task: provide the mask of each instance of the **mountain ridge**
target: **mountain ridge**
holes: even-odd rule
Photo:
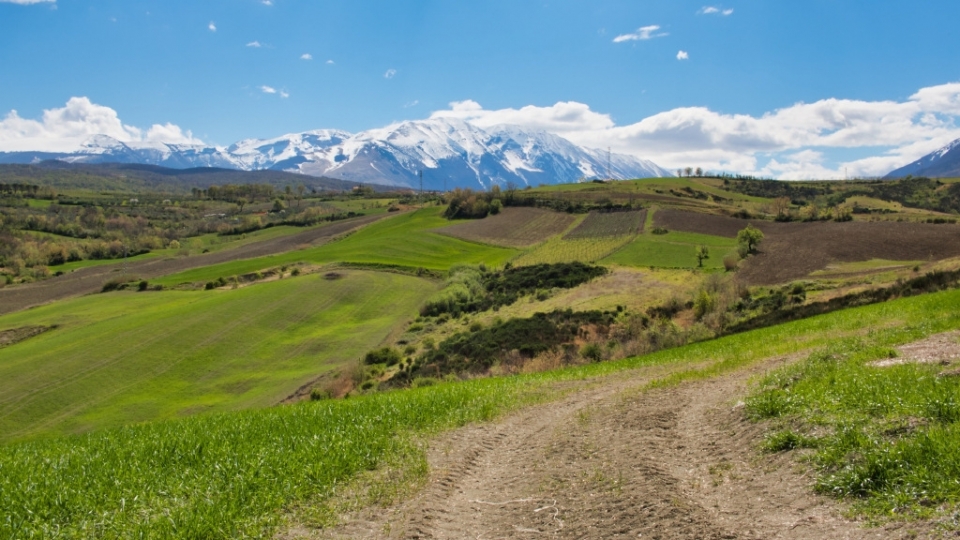
[[[948,177],[960,177],[960,139],[955,140],[909,164],[894,170],[883,177],[887,179],[894,179],[903,177],[908,175],[917,176]]]
[[[434,190],[467,187],[487,189],[493,185],[515,185],[520,187],[604,178],[620,179],[669,176],[674,174],[648,160],[579,146],[559,136],[518,126],[504,125],[483,129],[458,119],[435,118],[426,120],[405,121],[353,134],[342,130],[324,129],[288,134],[269,139],[244,139],[225,147],[160,143],[128,143],[103,135],[93,135],[72,152],[0,152],[0,163],[28,164],[53,159],[73,163],[136,163],[180,169],[210,167],[248,171],[271,170],[397,187],[420,188],[418,171],[423,171],[423,188]]]

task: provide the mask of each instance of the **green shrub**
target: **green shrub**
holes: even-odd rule
[[[401,358],[401,354],[395,349],[391,347],[384,347],[367,353],[364,358],[364,363],[368,365],[381,364],[385,364],[388,366],[392,366],[400,362]]]
[[[594,343],[590,343],[581,348],[580,354],[583,358],[593,362],[598,362],[602,359],[603,353],[601,348],[598,344]]]
[[[666,228],[660,227],[656,227],[651,230],[651,234],[658,235],[664,235],[668,233],[669,232]]]
[[[138,285],[138,290],[141,291],[146,291],[148,288],[149,284],[146,280],[142,280]]]

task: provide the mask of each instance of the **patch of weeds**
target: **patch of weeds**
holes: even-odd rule
[[[801,448],[817,448],[817,439],[803,435],[790,430],[782,430],[767,435],[761,445],[761,449],[766,452],[772,453],[783,452]]]

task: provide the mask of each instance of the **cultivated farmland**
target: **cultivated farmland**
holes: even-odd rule
[[[517,254],[517,250],[474,243],[430,232],[450,223],[439,215],[443,208],[429,207],[417,211],[390,217],[366,227],[337,241],[319,247],[303,249],[282,254],[210,266],[166,276],[156,282],[167,286],[210,281],[218,278],[246,274],[281,265],[303,262],[320,264],[342,262],[444,270],[457,263],[476,264],[483,263],[494,266],[502,264]]]
[[[354,360],[385,338],[404,314],[411,313],[437,288],[432,282],[398,274],[340,270],[341,279],[329,280],[317,273],[233,290],[203,291],[121,292],[89,296],[0,317],[0,329],[59,325],[55,329],[0,350],[0,441],[47,433],[67,433],[201,412],[270,406],[284,399],[306,382]]]
[[[564,240],[571,240],[589,238],[628,236],[641,233],[646,216],[646,209],[637,211],[605,212],[590,212],[584,220],[575,228],[564,236]]]
[[[575,221],[576,217],[569,214],[529,207],[504,208],[500,214],[487,217],[481,220],[469,220],[439,229],[435,232],[470,241],[507,247],[526,248],[535,245],[563,232]]]
[[[670,210],[659,210],[654,217],[654,223],[667,229],[730,237],[750,223],[762,230],[766,236],[760,246],[759,253],[749,258],[738,276],[746,282],[753,284],[775,284],[801,278],[840,262],[868,261],[874,259],[905,261],[923,260],[930,261],[960,256],[960,226],[949,224],[906,223],[886,221],[870,222],[859,221],[841,222],[780,223],[765,221],[748,221],[729,217]]]
[[[736,243],[734,239],[719,236],[671,231],[664,235],[645,234],[637,236],[634,240],[610,256],[603,259],[603,263],[609,263],[640,267],[687,268],[693,268],[698,266],[695,253],[698,246],[706,246],[709,250],[709,258],[703,261],[703,267],[715,269],[723,268],[723,257],[730,253],[735,253]]]

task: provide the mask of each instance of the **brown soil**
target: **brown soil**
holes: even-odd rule
[[[871,362],[870,365],[877,367],[885,367],[910,363],[947,365],[960,358],[960,332],[954,331],[934,335],[922,340],[897,347],[898,357]]]
[[[739,272],[739,278],[751,285],[767,285],[787,282],[804,277],[833,263],[864,261],[872,259],[903,260],[939,260],[960,255],[960,229],[953,225],[887,222],[842,222],[784,223],[744,220],[728,217],[665,209],[657,212],[653,218],[656,226],[674,230],[733,237],[750,222],[766,235],[757,254],[748,258]]]
[[[324,244],[346,233],[386,217],[382,214],[349,219],[306,230],[299,233],[249,244],[233,249],[193,256],[161,259],[149,259],[126,264],[128,274],[143,279],[151,279],[195,268],[232,261],[271,255]],[[104,282],[118,275],[123,266],[122,262],[113,264],[84,268],[56,277],[30,284],[4,287],[0,291],[0,314],[8,313],[70,297],[99,292]]]
[[[747,372],[673,388],[637,391],[655,373],[621,374],[603,384],[578,390],[561,402],[528,408],[497,423],[472,426],[451,433],[429,445],[430,480],[418,495],[393,507],[368,509],[344,517],[339,529],[319,531],[297,526],[282,533],[281,538],[662,538],[913,538],[916,531],[926,531],[924,524],[911,523],[908,532],[895,523],[884,528],[867,528],[842,516],[840,503],[813,494],[810,475],[791,454],[762,455],[757,448],[764,427],[745,420],[735,397],[744,395],[749,377],[784,362],[780,359]]]
[[[28,326],[0,331],[0,349],[17,343],[52,329],[54,327],[46,326]]]
[[[563,232],[571,225],[576,218],[568,214],[537,208],[504,208],[500,214],[477,220],[468,220],[436,230],[439,233],[470,241],[502,246],[522,248],[529,247],[544,241],[550,237]]]

